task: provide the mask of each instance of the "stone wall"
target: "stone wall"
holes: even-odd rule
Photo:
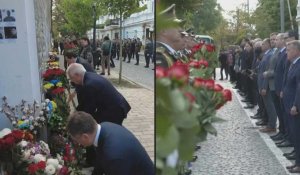
[[[50,51],[51,47],[51,0],[34,0],[35,12],[36,35],[37,45],[37,53],[39,61],[40,71],[43,71],[42,63],[46,61],[48,58],[48,52]]]

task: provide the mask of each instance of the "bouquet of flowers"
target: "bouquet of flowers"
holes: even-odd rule
[[[17,164],[16,165],[19,172],[18,173],[28,174],[39,175],[45,174],[50,175],[66,175],[69,173],[69,169],[64,164],[64,162],[62,158],[63,157],[58,154],[55,158],[51,157],[50,152],[50,148],[49,150],[48,144],[42,141],[34,143],[23,141],[18,144],[17,151],[20,158]]]
[[[227,102],[231,100],[231,94],[230,90],[224,89],[221,85],[217,84],[211,78],[214,70],[217,64],[215,49],[214,45],[209,45],[201,43],[192,48],[192,52],[187,58],[181,59],[168,68],[156,67],[156,143],[157,147],[156,152],[156,174],[181,174],[185,164],[192,159],[195,147],[198,142],[205,140],[208,132],[215,135],[218,133],[211,123],[223,120],[215,116],[217,110]]]
[[[0,112],[3,112],[8,118],[11,122],[14,128],[18,129],[27,130],[31,132],[35,135],[38,134],[38,130],[44,126],[46,124],[47,114],[49,110],[44,105],[41,107],[35,100],[32,105],[28,104],[26,106],[26,102],[22,99],[21,104],[14,106],[16,107],[11,107],[7,102],[7,98],[3,96],[2,100],[3,100],[2,110],[0,110]]]

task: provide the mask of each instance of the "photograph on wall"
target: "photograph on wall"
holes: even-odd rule
[[[0,27],[0,40],[4,39],[4,28],[2,27]]]
[[[2,15],[2,22],[15,22],[16,20],[15,15],[15,11],[14,9],[8,10],[10,9],[3,9],[1,10],[2,14],[1,17]]]
[[[17,37],[17,31],[16,27],[4,27],[5,39],[16,39]]]

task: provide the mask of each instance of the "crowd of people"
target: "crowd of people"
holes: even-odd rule
[[[257,126],[262,126],[259,131],[265,133],[275,133],[270,136],[278,147],[295,147],[292,152],[283,154],[288,160],[295,160],[295,165],[285,167],[292,173],[300,173],[300,138],[298,134],[300,133],[300,81],[300,43],[297,32],[289,31],[285,33],[271,33],[269,38],[262,39],[258,38],[251,40],[244,38],[241,43],[240,46],[221,51],[219,55],[219,59],[221,67],[221,80],[223,80],[223,72],[225,69],[225,79],[230,77],[230,81],[235,84],[235,88],[244,99],[241,101],[247,104],[244,108],[253,108],[257,105],[257,113],[250,117],[259,121],[255,122]],[[275,134],[277,130],[277,120],[279,123],[278,132]]]
[[[67,38],[60,42],[54,41],[53,45],[53,49],[60,54],[63,55],[65,50],[69,50],[72,49],[78,53],[78,57],[82,58],[88,61],[95,69],[99,70],[101,65],[101,74],[104,75],[107,67],[107,72],[110,76],[110,69],[115,67],[114,59],[117,60],[122,60],[127,63],[131,63],[134,58],[135,60],[135,65],[140,65],[140,55],[143,54],[145,58],[146,63],[144,67],[149,69],[150,62],[154,63],[154,57],[153,55],[154,51],[153,42],[151,39],[147,38],[145,42],[144,47],[140,39],[141,38],[129,38],[121,40],[117,39],[112,40],[107,36],[101,39],[97,39],[95,44],[95,48],[93,47],[92,40],[89,40],[86,36],[79,39],[69,39]],[[120,56],[120,49],[122,45],[122,53]],[[65,68],[67,68],[67,63],[65,60]],[[142,49],[143,48],[144,53],[141,53]],[[74,50],[75,47],[78,50]]]
[[[86,147],[86,162],[85,166],[94,168],[92,175],[100,175],[104,174],[117,175],[128,175],[137,174],[154,175],[154,165],[146,151],[137,138],[128,130],[122,124],[124,119],[126,119],[128,113],[131,109],[130,105],[122,94],[104,77],[106,68],[108,69],[108,75],[110,75],[110,64],[113,63],[112,58],[117,55],[118,47],[118,41],[114,40],[112,41],[106,36],[101,43],[97,42],[97,47],[100,53],[97,55],[93,50],[89,39],[84,37],[79,40],[67,40],[63,45],[62,54],[64,55],[66,72],[75,91],[69,95],[68,102],[74,99],[77,94],[77,102],[76,111],[69,116],[66,128],[72,139],[76,142]],[[141,44],[138,38],[134,45],[134,52],[137,56],[141,48]],[[101,59],[102,73],[98,75],[95,70],[99,63]],[[130,40],[124,41],[123,45],[127,46]],[[133,55],[129,55],[129,63],[132,56]],[[78,47],[78,43],[80,43],[81,48]],[[124,60],[127,58],[124,54]],[[136,58],[138,64],[138,55]]]

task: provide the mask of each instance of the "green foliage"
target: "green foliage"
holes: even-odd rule
[[[256,29],[258,36],[262,38],[269,37],[270,33],[275,32],[279,32],[280,30],[280,1],[278,0],[277,1],[271,0],[259,0],[258,6],[253,14],[254,23],[256,27]],[[297,6],[297,1],[290,1],[291,10],[292,16],[292,21],[290,21],[289,13],[288,8],[287,1],[284,1],[285,5],[285,11],[284,9],[285,15],[284,13],[285,19],[285,29],[286,31],[291,29],[291,23],[293,23],[295,28],[297,27],[296,23],[295,18],[297,14],[296,8]]]
[[[87,30],[91,29],[93,26],[93,4],[96,2],[93,0],[56,0],[55,3],[53,11],[53,21],[54,29],[52,30],[60,32],[63,34],[73,34],[79,36],[81,36],[85,34]],[[105,13],[105,8],[100,8],[100,6],[96,4],[96,18],[104,13]]]
[[[203,4],[204,3],[206,3],[205,0],[160,0],[159,4],[163,7],[168,7],[173,4],[176,4],[176,14],[178,17],[179,18],[183,18],[187,12],[192,12],[196,10],[199,10]]]

